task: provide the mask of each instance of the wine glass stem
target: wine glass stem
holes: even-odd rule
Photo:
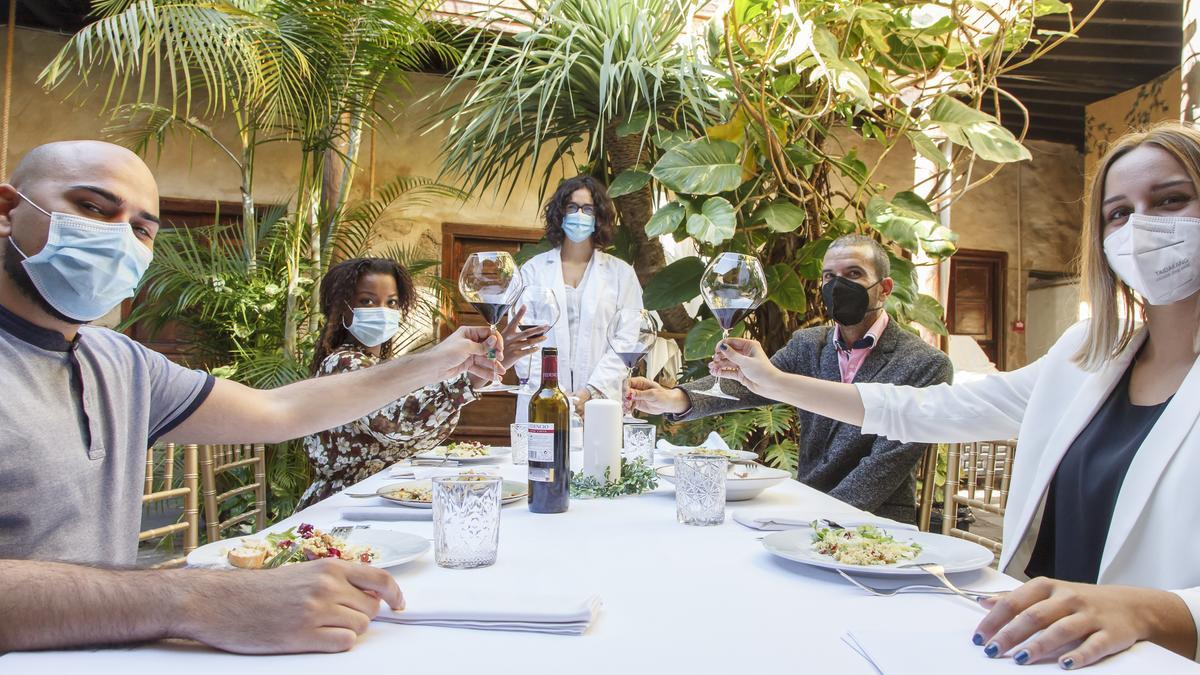
[[[494,374],[492,382],[492,386],[499,386],[501,383],[501,376],[498,374]],[[497,357],[497,350],[493,347],[488,352],[488,358],[495,360]],[[491,328],[493,332],[497,332],[497,324],[491,324]]]

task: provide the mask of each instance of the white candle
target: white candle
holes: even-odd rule
[[[584,404],[584,474],[604,481],[606,469],[608,473],[608,480],[619,480],[622,437],[622,407],[618,402],[609,400],[591,400]]]

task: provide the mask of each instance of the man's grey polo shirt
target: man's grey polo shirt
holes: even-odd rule
[[[66,341],[61,333],[36,326],[0,306],[0,466],[0,559],[56,560],[107,565],[132,565],[136,558],[147,447],[194,412],[212,390],[213,378],[205,373],[183,368],[123,335],[104,328],[83,326],[73,342]]]

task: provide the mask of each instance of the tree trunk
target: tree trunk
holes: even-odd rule
[[[647,185],[640,190],[615,198],[621,225],[627,229],[633,243],[633,265],[643,289],[652,277],[666,266],[665,257],[662,247],[657,239],[649,239],[644,227],[654,212],[653,193]],[[641,146],[641,134],[618,137],[615,124],[605,131],[604,143],[611,170],[614,176],[626,170],[649,164],[649,154],[646,148]],[[686,333],[695,322],[681,306],[658,310],[665,330],[676,333]]]

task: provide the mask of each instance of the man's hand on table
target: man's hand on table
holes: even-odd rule
[[[319,560],[262,571],[205,572],[195,571],[197,582],[189,585],[177,616],[181,624],[171,634],[193,639],[226,651],[248,654],[315,652],[339,652],[351,649],[377,613],[381,599],[396,611],[404,609],[404,598],[394,579],[384,569],[338,560]]]
[[[674,388],[665,388],[652,380],[641,377],[630,378],[627,396],[633,407],[645,413],[657,415],[666,413],[679,414],[686,412],[690,407],[690,401],[687,395],[682,389]]]
[[[1029,639],[1021,649],[1009,655],[1020,665],[1055,659],[1066,669],[1076,669],[1090,665],[1107,656],[1127,649],[1139,640],[1148,640],[1191,659],[1196,651],[1196,626],[1184,601],[1173,593],[1155,589],[1124,586],[1075,583],[1037,577],[1004,596],[980,602],[990,611],[977,627],[973,641],[984,648],[986,654],[993,658],[1005,655]]]

